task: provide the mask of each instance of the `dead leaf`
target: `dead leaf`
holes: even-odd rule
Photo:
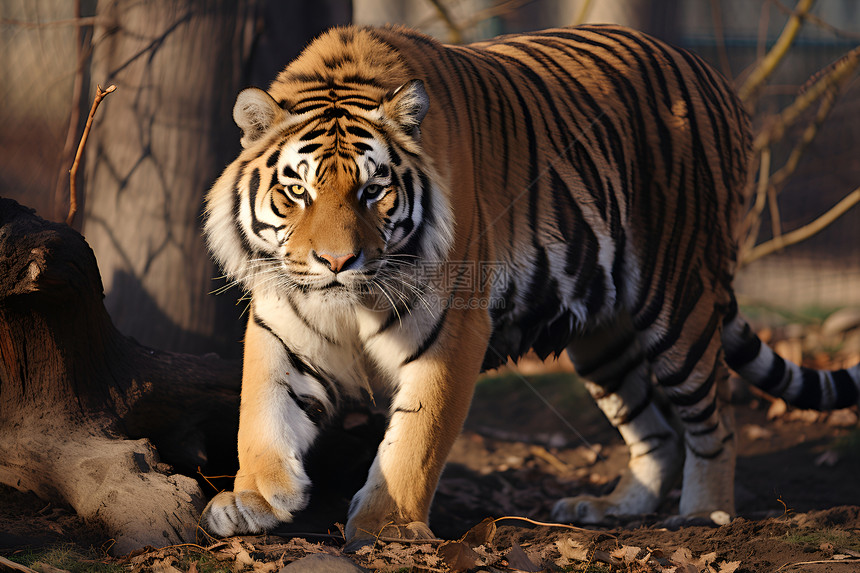
[[[154,573],[181,573],[183,572],[172,565],[175,560],[176,559],[172,557],[168,557],[168,558],[154,562],[151,567],[151,571]]]
[[[598,561],[612,565],[617,566],[623,565],[623,562],[604,551],[600,550],[595,550],[593,554],[593,558]]]
[[[464,571],[476,567],[480,556],[465,543],[457,541],[442,544],[437,548],[437,553],[451,569],[455,573]]]
[[[696,565],[700,571],[704,570],[713,573],[717,573],[717,571],[713,565],[715,563],[717,555],[716,552],[711,552],[706,554],[701,555],[698,560]]]
[[[494,537],[496,532],[496,526],[495,521],[491,518],[486,518],[478,524],[473,527],[462,537],[461,541],[472,548],[482,545],[486,545],[490,543]]]
[[[533,563],[518,544],[514,543],[506,556],[510,569],[517,571],[522,571],[528,573],[537,573],[543,571],[544,569]]]
[[[717,553],[715,552],[705,554],[701,555],[698,561],[699,565],[706,566],[716,561]]]
[[[586,546],[578,541],[570,538],[566,539],[558,539],[555,543],[561,555],[562,559],[567,560],[562,566],[567,564],[571,561],[589,561],[589,552]]]
[[[640,547],[634,546],[626,546],[622,545],[622,546],[610,552],[610,555],[614,558],[622,560],[626,565],[637,561],[637,557],[642,550]]]
[[[787,406],[786,402],[781,399],[775,399],[771,404],[769,408],[766,416],[768,420],[772,420],[780,417],[784,415],[787,410]]]
[[[694,564],[691,551],[685,547],[681,547],[672,554],[669,559],[674,562],[680,564]]]
[[[756,424],[746,424],[741,431],[750,441],[761,440],[770,440],[773,436],[774,431]]]
[[[699,573],[700,570],[696,562],[693,560],[691,551],[687,548],[683,547],[675,551],[669,558],[670,562],[676,565],[676,573]]]
[[[732,561],[728,562],[725,562],[719,566],[719,573],[734,573],[740,565],[741,561]]]
[[[255,562],[253,558],[251,558],[249,552],[244,548],[239,540],[234,538],[230,544],[230,552],[235,552],[235,563],[242,566],[252,566]]]
[[[827,421],[830,426],[853,428],[858,424],[858,415],[850,409],[841,409],[830,412]]]

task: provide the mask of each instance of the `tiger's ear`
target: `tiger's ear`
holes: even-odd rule
[[[396,123],[408,134],[412,135],[415,139],[419,139],[419,127],[429,108],[430,100],[425,90],[423,81],[419,79],[413,79],[389,93],[383,98],[382,107],[383,115]]]
[[[243,133],[240,143],[244,149],[252,145],[264,135],[272,125],[280,119],[285,112],[267,92],[261,89],[252,87],[243,90],[238,96],[233,111],[234,120]]]

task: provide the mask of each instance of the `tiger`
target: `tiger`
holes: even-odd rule
[[[407,27],[338,27],[322,34],[280,73],[267,90],[251,87],[238,94],[233,113],[244,149],[210,188],[205,200],[204,232],[214,259],[250,296],[244,347],[238,446],[239,468],[232,491],[219,492],[203,510],[201,526],[218,537],[259,532],[291,520],[308,504],[310,482],[302,461],[323,426],[346,401],[381,388],[390,396],[387,427],[366,478],[349,505],[344,537],[359,544],[375,536],[431,537],[427,514],[447,456],[465,421],[478,375],[534,351],[541,359],[567,352],[589,392],[629,448],[629,463],[613,491],[605,496],[580,495],[559,500],[550,513],[558,523],[600,524],[619,516],[653,513],[680,477],[679,518],[720,523],[734,515],[735,434],[725,395],[730,368],[763,390],[798,407],[828,410],[858,403],[860,366],[834,371],[811,370],[786,361],[762,343],[739,312],[732,285],[751,154],[750,119],[727,80],[696,55],[629,28],[610,25],[587,25],[505,36],[466,45],[447,45]]]

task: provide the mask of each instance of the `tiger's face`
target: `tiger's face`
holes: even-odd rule
[[[449,218],[446,194],[433,185],[432,167],[422,159],[419,127],[429,103],[421,81],[413,80],[376,102],[355,94],[344,94],[324,85],[285,110],[265,91],[253,88],[242,91],[237,100],[233,116],[243,133],[242,144],[245,150],[216,183],[207,198],[206,232],[209,244],[224,269],[252,292],[259,289],[286,289],[315,294],[328,301],[355,301],[372,294],[384,295],[386,280],[403,274],[402,266],[447,250],[450,240],[450,226],[437,220]]]

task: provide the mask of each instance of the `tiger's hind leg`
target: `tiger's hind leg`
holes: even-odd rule
[[[586,386],[611,423],[618,429],[629,449],[630,455],[628,466],[611,494],[600,497],[585,495],[559,500],[553,510],[553,518],[561,522],[574,522],[584,524],[598,524],[613,516],[634,515],[653,512],[679,476],[683,457],[680,439],[652,398],[653,387],[650,367],[629,318],[625,316],[584,336],[579,337],[567,350],[580,376],[587,379]]]
[[[643,337],[648,341],[649,357],[656,379],[684,428],[685,459],[679,512],[681,520],[705,518],[720,524],[725,523],[734,513],[734,485],[735,459],[734,422],[731,409],[721,405],[721,397],[727,388],[728,371],[723,358],[721,332],[723,315],[713,296],[700,296],[683,320],[673,320],[668,316],[656,321]]]

